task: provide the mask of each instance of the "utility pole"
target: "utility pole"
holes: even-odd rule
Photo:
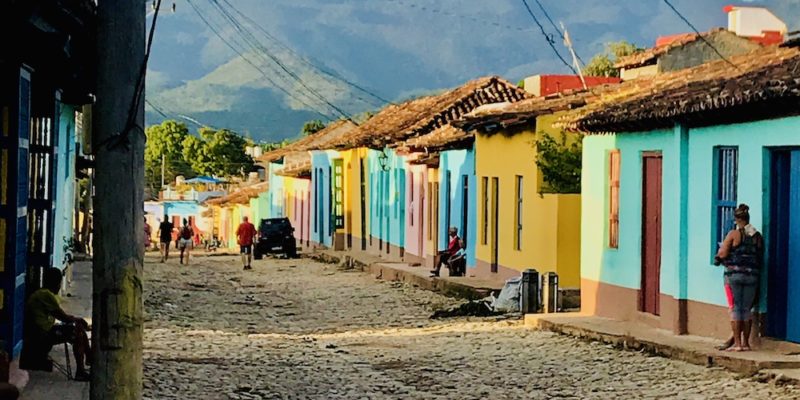
[[[91,399],[142,399],[142,359],[143,319],[142,278],[143,257],[144,117],[143,99],[134,100],[145,59],[145,4],[140,0],[99,0],[97,7],[96,53],[97,59],[96,101],[93,112],[93,149],[96,155],[95,185],[96,184],[93,273],[93,312],[92,335],[93,355],[91,387]]]
[[[583,76],[582,68],[575,52],[568,32],[563,22],[561,22],[561,27],[563,31],[564,39],[564,44],[569,50],[571,54],[574,66],[579,76],[582,83],[584,89],[588,89],[587,85]]]
[[[163,189],[165,185],[165,154],[162,154],[161,161],[162,161],[161,166],[161,188],[163,191]]]

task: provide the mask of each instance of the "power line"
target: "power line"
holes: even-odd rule
[[[255,48],[260,50],[276,64],[282,70],[310,93],[345,118],[352,122],[352,118],[350,115],[334,104],[314,89],[310,87],[295,73],[291,70],[276,57],[263,47],[246,27],[242,26],[240,22],[226,10],[222,6],[217,0],[209,0],[223,15],[234,27],[238,31],[245,37],[246,42],[249,38],[249,42],[252,46],[255,42]]]
[[[504,28],[509,30],[522,32],[532,30],[532,28],[515,27],[501,22],[488,20],[484,17],[479,17],[472,15],[457,14],[443,8],[432,7],[429,5],[421,5],[413,2],[402,0],[386,0],[387,2],[391,2],[414,9],[418,9],[423,11],[427,11],[434,14],[439,14],[456,18],[459,18],[463,20],[469,20],[476,24],[490,25],[497,28]]]
[[[315,63],[313,57],[307,57],[302,55],[280,40],[251,18],[239,10],[228,0],[223,0],[230,8],[244,19],[276,44],[293,55],[300,61],[321,73],[338,80],[376,99],[384,103],[394,104],[392,102],[373,92],[355,83],[348,80],[338,73],[329,71],[317,64],[323,64],[318,61]],[[360,97],[360,99],[366,101]]]
[[[721,59],[725,61],[730,65],[739,70],[739,67],[727,58],[712,44],[708,41],[702,33],[683,15],[673,6],[669,0],[664,0],[665,4],[681,19],[697,34],[698,38],[702,41],[714,51]]]
[[[573,66],[568,63],[558,51],[554,45],[554,41],[550,35],[548,35],[543,26],[533,12],[528,3],[527,0],[522,0],[522,2],[531,17],[539,28],[542,34],[550,47],[563,64],[567,66],[573,73],[577,75],[578,73]]]
[[[254,63],[224,37],[220,31],[206,18],[198,7],[191,0],[187,0],[187,2],[193,9],[207,27],[228,47],[238,55],[248,64],[258,71],[274,87],[282,92],[292,99],[297,101],[312,111],[325,118],[328,120],[335,120],[336,118],[326,113],[319,111],[316,107],[309,104],[290,91],[277,84],[264,70]]]
[[[566,38],[564,34],[556,25],[543,5],[540,0],[535,0],[539,8],[542,12],[553,28],[559,35],[561,39],[566,41]],[[579,55],[575,51],[575,55],[581,63],[585,64]]]

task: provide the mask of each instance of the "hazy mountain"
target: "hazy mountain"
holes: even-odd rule
[[[324,68],[333,71],[389,100],[396,100],[451,87],[482,75],[501,75],[513,81],[532,74],[569,72],[552,50],[519,0],[324,0],[216,0],[241,22],[231,5],[301,55],[314,58]],[[319,73],[251,27],[264,52],[248,47],[248,38],[213,8],[211,0],[176,1],[177,13],[163,13],[159,20],[148,77],[148,100],[169,116],[185,115],[206,124],[234,129],[258,139],[273,140],[296,136],[305,120],[321,117],[313,110],[318,110],[337,119],[338,114],[270,61],[265,52],[277,58],[309,87],[348,114],[379,108],[380,103],[347,85]],[[624,39],[649,47],[659,35],[687,32],[689,28],[662,1],[620,0],[613,2],[594,0],[539,0],[557,25],[562,20],[568,28],[578,54],[586,61],[609,41]],[[671,0],[700,30],[726,25],[726,17],[721,8],[731,0]],[[743,1],[738,4],[766,5],[796,30],[800,21],[800,0]],[[560,53],[566,57],[567,50],[534,0],[527,0]],[[234,46],[245,50],[245,58],[263,70],[264,75],[229,48],[196,13],[191,4]],[[147,123],[159,122],[162,117],[148,106]],[[289,93],[290,97],[265,78],[264,73]]]

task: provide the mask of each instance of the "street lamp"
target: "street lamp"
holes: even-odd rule
[[[382,171],[389,171],[391,166],[389,164],[388,148],[384,148],[378,155],[378,161]]]

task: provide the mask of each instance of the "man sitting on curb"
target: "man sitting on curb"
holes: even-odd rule
[[[85,319],[67,314],[60,306],[58,294],[61,287],[62,274],[60,270],[55,268],[46,268],[43,273],[43,287],[35,291],[29,298],[26,304],[25,336],[20,366],[24,369],[52,371],[52,361],[47,357],[54,345],[67,342],[72,344],[77,366],[74,381],[89,381],[90,377],[86,367],[90,362],[91,350],[87,333],[89,326]],[[63,324],[55,324],[56,318]]]
[[[439,277],[441,266],[446,264],[450,269],[450,262],[459,258],[462,247],[460,238],[458,235],[458,229],[455,227],[449,227],[449,236],[450,238],[447,249],[439,252],[439,261],[435,267],[435,269],[431,271],[431,277]]]

